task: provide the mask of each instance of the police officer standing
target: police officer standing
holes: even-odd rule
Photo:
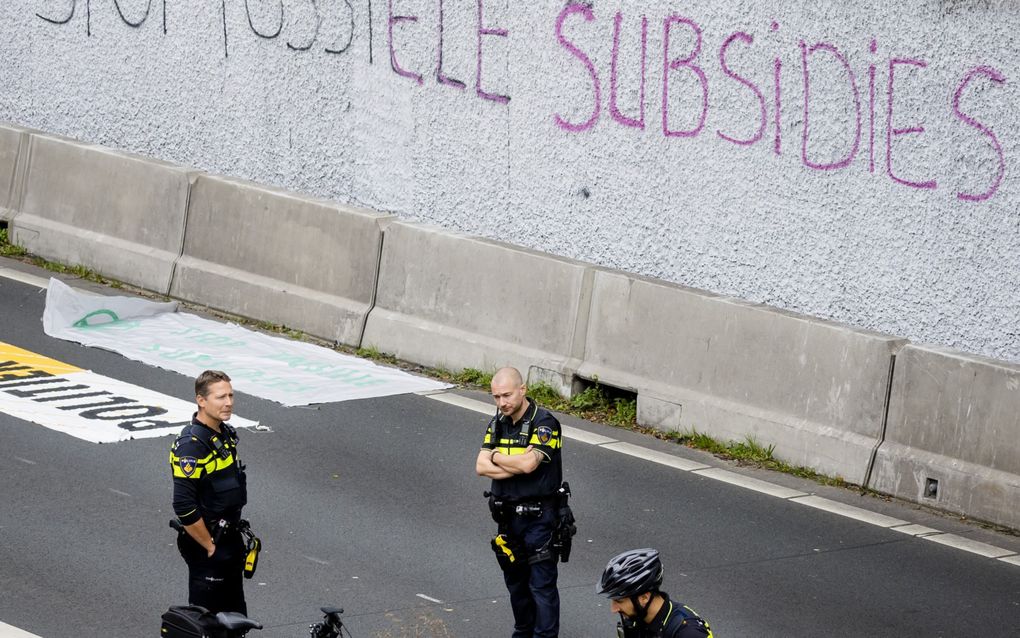
[[[596,592],[610,598],[612,611],[619,613],[618,636],[622,638],[712,638],[712,633],[708,623],[687,606],[671,599],[667,593],[660,591],[663,580],[663,569],[658,550],[649,548],[626,551],[612,558],[608,563],[596,587]]]
[[[189,569],[189,604],[202,606],[213,612],[230,611],[247,614],[242,577],[246,552],[239,526],[242,508],[247,501],[245,472],[237,454],[237,433],[226,421],[231,417],[234,393],[229,378],[224,372],[208,370],[200,374],[195,382],[197,412],[172,445],[170,459],[173,477],[173,509],[184,531],[178,535],[178,547]]]
[[[558,636],[559,626],[559,596],[556,583],[558,557],[553,538],[557,525],[562,477],[560,424],[555,417],[526,396],[527,389],[518,370],[510,367],[498,370],[491,383],[492,394],[498,410],[489,422],[476,463],[477,474],[492,479],[490,508],[499,528],[499,534],[493,541],[493,548],[504,571],[504,578],[510,597],[515,623],[513,638],[546,638]]]

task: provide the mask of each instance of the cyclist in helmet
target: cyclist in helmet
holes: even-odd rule
[[[671,599],[667,593],[659,591],[664,577],[658,550],[647,548],[627,551],[616,556],[609,561],[596,588],[596,592],[610,599],[612,611],[619,613],[622,621],[618,624],[618,637],[627,638],[712,638],[712,633],[708,623],[688,607]]]

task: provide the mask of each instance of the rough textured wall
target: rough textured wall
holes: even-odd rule
[[[206,169],[377,208],[458,229],[864,327],[1014,361],[1020,360],[1020,192],[1017,175],[1020,164],[1020,14],[1011,0],[808,2],[597,0],[581,3],[497,0],[13,0],[0,3],[0,119]]]

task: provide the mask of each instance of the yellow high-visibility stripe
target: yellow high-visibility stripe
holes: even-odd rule
[[[7,343],[0,342],[0,361],[14,361],[25,366],[54,375],[62,375],[82,371],[82,369],[72,365],[61,362]]]
[[[170,456],[170,464],[175,478],[183,478],[196,479],[201,477],[203,473],[207,475],[234,465],[234,457],[232,453],[226,460],[211,453],[200,459],[196,459],[194,472],[190,475],[185,474],[181,468],[179,462],[182,458],[171,451]]]

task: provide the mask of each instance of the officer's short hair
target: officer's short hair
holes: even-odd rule
[[[221,381],[231,382],[230,377],[224,372],[216,370],[205,370],[195,379],[195,390],[196,396],[200,396],[204,397],[208,395],[210,386]]]

